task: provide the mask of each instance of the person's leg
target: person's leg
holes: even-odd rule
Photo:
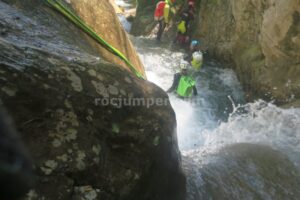
[[[177,32],[177,33],[173,41],[173,44],[179,43],[178,42],[180,34],[180,32]]]
[[[156,37],[157,41],[161,41],[161,39],[163,32],[165,28],[165,25],[164,20],[160,20],[159,23],[159,29],[157,33],[157,39]]]

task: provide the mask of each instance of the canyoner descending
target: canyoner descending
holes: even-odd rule
[[[191,66],[192,66],[194,70],[199,71],[203,63],[203,55],[201,51],[200,50],[195,52],[192,55]]]
[[[192,34],[191,20],[192,21],[193,21],[195,17],[194,14],[194,6],[192,5],[188,5],[188,8],[180,14],[180,19],[177,25],[177,31],[176,36],[173,42],[173,43],[178,44],[182,47],[185,47],[190,41]]]
[[[180,63],[180,73],[176,73],[174,76],[172,85],[167,91],[167,92],[171,92],[176,91],[176,94],[181,98],[188,98],[192,96],[192,94],[197,95],[196,81],[195,80],[188,71],[188,65],[189,65],[187,61],[181,60]]]
[[[188,76],[182,76],[180,79],[176,92],[180,97],[191,97],[192,95],[192,90],[194,91],[194,95],[198,95],[197,94],[195,87],[195,81],[192,77]]]
[[[176,11],[174,7],[176,0],[165,0],[163,1],[159,1],[156,5],[154,12],[154,20],[158,22],[159,27],[157,32],[156,37],[157,42],[160,42],[163,34],[164,30],[169,23],[170,21],[170,9],[172,13],[175,13]]]

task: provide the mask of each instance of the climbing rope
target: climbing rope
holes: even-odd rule
[[[137,77],[144,79],[146,78],[132,65],[132,64],[124,54],[123,54],[117,49],[112,46],[102,38],[94,31],[82,20],[68,8],[58,0],[46,0],[49,5],[50,5],[62,14],[77,26],[90,36],[95,40],[108,51],[117,56],[125,62],[133,73],[135,73]]]

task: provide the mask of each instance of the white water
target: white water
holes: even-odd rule
[[[268,145],[284,152],[292,158],[294,163],[299,166],[300,154],[300,109],[283,109],[279,108],[274,105],[260,101],[241,106],[232,104],[244,104],[242,89],[233,71],[229,69],[222,69],[214,60],[206,63],[197,79],[197,86],[199,95],[190,102],[183,101],[170,94],[171,103],[176,113],[179,146],[183,153],[185,153],[190,150],[218,150],[223,147],[229,145],[243,142]],[[148,80],[156,84],[166,91],[171,85],[174,73],[179,71],[178,66],[179,60],[183,57],[183,53],[171,51],[156,44],[153,39],[141,38],[132,38],[146,69]],[[116,4],[126,9],[133,8],[133,0],[116,0]],[[125,29],[130,29],[130,24],[123,19],[121,19]],[[240,113],[243,109],[244,113]]]
[[[226,120],[232,108],[230,100],[227,95],[229,95],[238,102],[243,101],[243,93],[235,75],[232,70],[219,68],[215,62],[211,61],[205,65],[197,79],[198,96],[193,98],[189,101],[182,100],[178,98],[173,94],[169,94],[172,106],[176,113],[177,123],[177,131],[180,150],[190,150],[203,145],[205,141],[202,133],[205,131],[211,131],[216,128],[217,128],[221,120]],[[140,38],[136,39],[133,38],[141,58],[145,66],[148,80],[156,84],[166,91],[171,86],[174,73],[179,72],[179,62],[183,56],[183,52],[173,52],[169,50],[158,47],[153,40]]]
[[[237,107],[226,123],[221,123],[214,131],[205,130],[202,132],[204,141],[203,149],[217,150],[222,147],[237,143],[247,143],[267,145],[286,154],[296,166],[300,169],[300,109],[282,109],[270,103],[269,103],[260,100],[254,103],[249,103],[243,106]]]
[[[184,165],[188,180],[187,189],[188,200],[213,199],[283,199],[300,199],[298,190],[300,186],[300,109],[282,109],[272,104],[259,100],[253,103],[245,104],[241,87],[234,72],[229,69],[222,69],[220,65],[213,61],[205,63],[197,80],[198,96],[189,101],[180,100],[173,94],[169,94],[172,106],[175,111],[177,120],[177,131],[179,146],[182,154],[192,162],[184,160]],[[179,70],[178,63],[183,56],[182,52],[175,52],[159,47],[151,39],[139,38],[132,38],[135,44],[146,69],[148,80],[166,90],[172,85],[173,74]],[[247,149],[245,154],[241,153],[242,157],[236,157],[230,153],[221,154],[224,148],[243,143],[266,146],[278,151],[278,161],[276,153],[257,146],[259,152],[256,152],[256,146],[241,146],[235,150],[238,156],[241,150]],[[262,161],[260,154],[270,160],[266,163]],[[257,157],[250,156],[253,151],[257,153]],[[277,173],[285,179],[276,178]],[[238,175],[230,174],[233,169]],[[249,163],[244,166],[245,158]],[[263,170],[270,168],[270,173]],[[220,194],[226,195],[220,198]],[[285,158],[289,159],[288,163]]]
[[[169,94],[172,106],[176,112],[178,139],[180,148],[185,155],[189,150],[196,150],[215,151],[221,148],[232,144],[241,143],[264,144],[281,151],[288,155],[296,165],[300,166],[300,109],[282,109],[271,104],[261,101],[256,102],[237,107],[231,104],[238,102],[243,104],[243,93],[240,85],[233,71],[229,69],[223,69],[213,61],[206,63],[197,79],[197,87],[199,95],[189,102],[179,99],[173,94]],[[159,47],[150,39],[141,38],[133,39],[135,44],[146,69],[148,80],[156,84],[166,91],[171,85],[174,73],[179,71],[178,63],[184,54],[180,52],[175,52]],[[233,102],[229,99],[233,99]]]
[[[115,0],[116,5],[120,6],[121,8],[128,9],[134,8],[133,4],[134,0]]]
[[[187,175],[187,200],[214,199],[263,199],[300,199],[300,172],[300,109],[282,109],[272,104],[260,100],[245,104],[243,92],[234,72],[229,69],[224,69],[216,61],[206,61],[197,80],[198,96],[186,101],[179,99],[173,94],[169,94],[172,106],[176,113],[179,148],[185,157],[183,164]],[[164,44],[160,45],[156,44],[153,39],[131,37],[145,67],[148,80],[166,90],[171,86],[174,73],[179,71],[178,64],[184,53],[171,51],[169,45]],[[241,157],[236,157],[229,152],[231,147]],[[126,28],[131,29],[128,24],[124,23]],[[258,156],[254,156],[250,153],[256,152]],[[269,162],[263,162],[264,157]],[[248,146],[244,144],[250,144],[255,146]],[[238,148],[233,146],[241,144]]]

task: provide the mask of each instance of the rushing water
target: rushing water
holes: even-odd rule
[[[183,162],[184,168],[187,174],[188,186],[188,200],[215,199],[300,199],[300,174],[300,109],[282,109],[272,104],[260,100],[253,103],[245,103],[243,92],[234,72],[230,69],[225,69],[213,59],[205,62],[197,79],[198,96],[194,97],[189,101],[180,100],[173,94],[169,94],[172,106],[176,112],[178,143],[184,157]],[[184,53],[171,51],[165,46],[158,46],[153,39],[141,38],[132,38],[146,69],[148,80],[152,81],[166,91],[171,85],[174,73],[179,71],[179,62]]]
[[[120,7],[125,9],[126,10],[130,9],[135,8],[136,4],[136,0],[115,0],[116,5],[120,6]]]
[[[124,10],[125,12],[131,9],[135,8],[136,4],[136,0],[115,0],[115,4]],[[131,23],[127,21],[126,17],[121,13],[119,13],[118,16],[120,21],[123,25],[124,29],[128,32],[130,31],[131,27]]]
[[[237,199],[262,200],[300,199],[300,108],[282,109],[272,104],[259,100],[252,103],[245,103],[243,92],[234,72],[230,69],[226,69],[214,60],[206,60],[197,78],[198,96],[194,97],[189,101],[180,100],[173,94],[169,94],[172,106],[175,111],[177,120],[177,130],[179,146],[183,155],[183,166],[187,176],[187,182],[188,200],[215,200],[224,199],[233,200]],[[174,73],[179,71],[179,62],[184,53],[179,51],[169,50],[168,45],[157,45],[153,39],[131,37],[144,64],[149,82],[153,82],[166,91],[171,85]]]
[[[190,150],[203,145],[203,141],[202,134],[198,134],[206,130],[212,130],[219,126],[221,121],[226,121],[230,112],[232,111],[232,104],[231,99],[235,102],[243,102],[243,93],[235,75],[231,69],[222,69],[215,61],[211,61],[206,63],[197,79],[198,96],[194,97],[189,101],[178,99],[175,94],[170,94],[171,103],[176,113],[179,145],[181,150]],[[146,69],[148,80],[152,81],[166,91],[171,86],[174,73],[179,72],[179,63],[185,53],[179,52],[173,52],[167,49],[159,47],[157,45],[152,39],[140,38],[135,39],[135,44]]]

